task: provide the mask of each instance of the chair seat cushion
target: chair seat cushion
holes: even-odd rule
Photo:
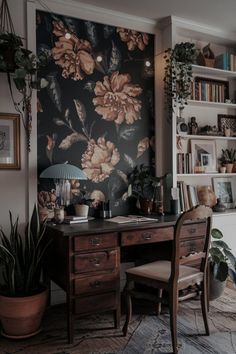
[[[133,275],[137,277],[146,278],[162,282],[168,283],[171,273],[171,261],[157,261],[154,262],[135,267],[131,268],[126,271],[127,274]],[[196,279],[200,282],[203,278],[203,273],[197,269],[189,266],[179,265],[179,274],[178,283],[189,281],[192,279]]]

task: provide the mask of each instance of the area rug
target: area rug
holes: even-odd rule
[[[129,328],[129,332],[126,338],[122,336],[121,329],[117,330],[113,328],[112,316],[109,314],[93,315],[76,321],[75,330],[75,339],[74,344],[69,345],[66,341],[66,321],[65,306],[61,305],[53,307],[47,311],[43,325],[43,331],[33,338],[22,341],[10,341],[2,337],[0,343],[0,354],[7,354],[122,354],[148,354],[171,353],[172,351],[169,324],[169,318],[168,309],[164,308],[162,314],[157,317],[154,312],[154,308],[141,306],[138,311],[134,314]],[[204,328],[199,301],[195,300],[182,302],[179,307],[178,318],[178,332],[179,354],[236,354],[236,291],[227,288],[224,295],[219,299],[211,303],[209,317],[209,321],[211,334],[209,337],[204,335]],[[122,325],[124,321],[124,316],[122,316]]]

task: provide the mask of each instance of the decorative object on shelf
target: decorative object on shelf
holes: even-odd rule
[[[48,85],[47,81],[36,76],[40,67],[48,65],[48,56],[46,51],[41,51],[37,57],[29,50],[24,48],[23,43],[21,38],[15,34],[13,24],[11,18],[9,9],[7,4],[7,0],[3,0],[0,9],[0,72],[6,73],[8,81],[10,92],[15,109],[20,115],[26,132],[27,146],[28,151],[30,151],[30,136],[32,128],[31,102],[33,90],[36,89],[38,90]],[[14,85],[21,95],[21,99],[17,101],[14,96],[12,85],[14,82]]]
[[[221,171],[219,172],[223,174],[226,173],[226,167],[224,166],[220,166],[219,170]]]
[[[185,124],[185,120],[184,118],[180,118],[178,116],[176,121],[177,123],[177,133],[180,134],[187,134],[188,132],[188,127],[186,123]]]
[[[218,128],[222,133],[222,135],[226,135],[225,133],[225,129],[230,129],[230,134],[231,136],[235,136],[236,132],[236,115],[218,114]]]
[[[220,132],[219,132],[218,128],[214,125],[215,126],[205,125],[207,126],[199,127],[198,134],[201,135],[218,136],[224,135]]]
[[[198,56],[197,59],[197,63],[202,66],[213,67],[215,66],[215,56],[213,52],[210,47],[210,43],[208,43],[204,48],[203,46],[202,51],[200,51]]]
[[[225,204],[222,203],[221,198],[217,198],[217,202],[214,206],[213,209],[214,212],[224,212],[226,211],[226,207]]]
[[[226,167],[226,172],[228,173],[232,173],[233,168],[236,160],[236,150],[231,148],[232,149],[222,149],[222,154],[219,160],[220,161],[222,165]]]
[[[197,135],[198,133],[198,125],[196,121],[196,117],[192,117],[191,116],[190,121],[188,124],[189,130],[189,134],[193,135]]]
[[[236,258],[232,253],[230,247],[222,240],[223,236],[222,232],[218,229],[214,228],[211,231],[211,236],[213,240],[211,242],[209,252],[210,258],[209,256],[210,268],[210,284],[209,299],[214,300],[220,296],[221,296],[224,290],[226,283],[227,278],[230,277],[236,287]]]
[[[199,204],[205,205],[211,207],[212,207],[216,204],[217,200],[216,196],[211,186],[198,186],[197,189],[198,198]]]
[[[0,113],[0,169],[20,169],[20,118],[18,114]]]
[[[216,148],[215,141],[211,140],[196,140],[192,139],[191,141],[192,163],[192,170],[196,173],[196,166],[198,170],[199,165],[205,173],[215,173],[217,172],[216,161]]]
[[[173,49],[170,48],[166,50],[164,58],[166,62],[165,70],[164,83],[164,89],[166,98],[166,102],[169,110],[172,113],[173,109],[172,105],[174,101],[174,107],[179,106],[180,108],[184,109],[185,105],[187,105],[187,100],[190,96],[191,92],[192,72],[192,65],[195,61],[196,57],[196,49],[194,43],[186,42],[182,42],[176,44]]]
[[[70,192],[71,192],[70,188],[70,184],[69,180],[75,179],[80,180],[85,180],[88,178],[87,177],[82,170],[75,166],[68,164],[56,164],[47,168],[40,174],[40,178],[48,178],[53,179],[55,180],[57,201],[59,206],[66,206],[70,204],[71,198]]]
[[[38,212],[35,205],[29,224],[26,227],[24,237],[19,231],[18,217],[14,223],[11,212],[9,212],[10,218],[10,225],[9,234],[6,234],[0,227],[0,239],[1,269],[2,275],[0,293],[0,317],[2,328],[2,334],[8,338],[19,339],[30,337],[40,332],[40,327],[43,314],[46,307],[48,292],[45,286],[41,283],[42,269],[42,258],[49,244],[48,239],[44,238],[44,234],[46,225],[46,221],[40,225]]]
[[[222,203],[224,203],[227,209],[236,207],[235,206],[235,191],[232,177],[213,177],[212,180],[213,188],[217,198],[220,198]]]

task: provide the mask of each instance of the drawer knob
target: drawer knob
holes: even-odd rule
[[[151,234],[151,233],[146,232],[142,234],[143,239],[146,240],[150,240],[152,235]]]
[[[97,267],[100,266],[100,262],[98,258],[92,258],[91,257],[90,262],[94,264],[93,265]]]
[[[95,282],[91,282],[90,285],[91,288],[99,288],[101,286],[101,282],[99,281],[93,281]]]
[[[190,228],[189,231],[190,234],[194,234],[196,232],[196,228]]]
[[[101,239],[97,237],[90,239],[90,241],[91,245],[95,246],[99,246],[101,242]]]

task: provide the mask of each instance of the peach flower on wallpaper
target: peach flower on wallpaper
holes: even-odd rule
[[[105,120],[109,121],[113,121],[118,124],[125,122],[128,124],[133,124],[136,120],[140,119],[140,111],[142,106],[142,102],[135,97],[139,96],[142,92],[142,89],[139,85],[131,83],[131,78],[128,73],[124,74],[121,74],[117,71],[110,76],[104,76],[103,82],[97,81],[94,91],[97,96],[93,99],[93,103],[96,107],[95,110]]]
[[[114,166],[120,161],[120,155],[117,149],[114,144],[110,141],[106,141],[104,137],[99,137],[97,142],[93,139],[89,140],[87,149],[82,156],[81,163],[83,170],[89,179],[96,183],[101,182],[110,176],[111,172],[114,170]]]
[[[91,199],[93,199],[92,205],[94,208],[98,208],[101,203],[101,202],[105,202],[105,196],[103,192],[99,190],[93,190],[93,191],[90,196]]]
[[[90,53],[91,51],[91,47],[90,43],[86,40],[80,39],[74,33],[70,33],[71,35],[70,39],[65,38],[65,34],[69,31],[65,27],[62,21],[53,21],[53,25],[54,27],[53,32],[59,39],[55,44],[55,46],[52,50],[52,55],[55,61],[55,63],[63,68],[62,76],[66,79],[70,77],[75,81],[84,79],[85,74],[90,76],[93,72],[95,67],[95,63],[93,58]]]
[[[117,28],[117,34],[118,32],[122,41],[127,43],[128,50],[131,51],[135,50],[137,48],[141,50],[142,51],[144,50],[149,41],[149,37],[147,33],[138,32],[134,30],[131,30],[123,28]]]

